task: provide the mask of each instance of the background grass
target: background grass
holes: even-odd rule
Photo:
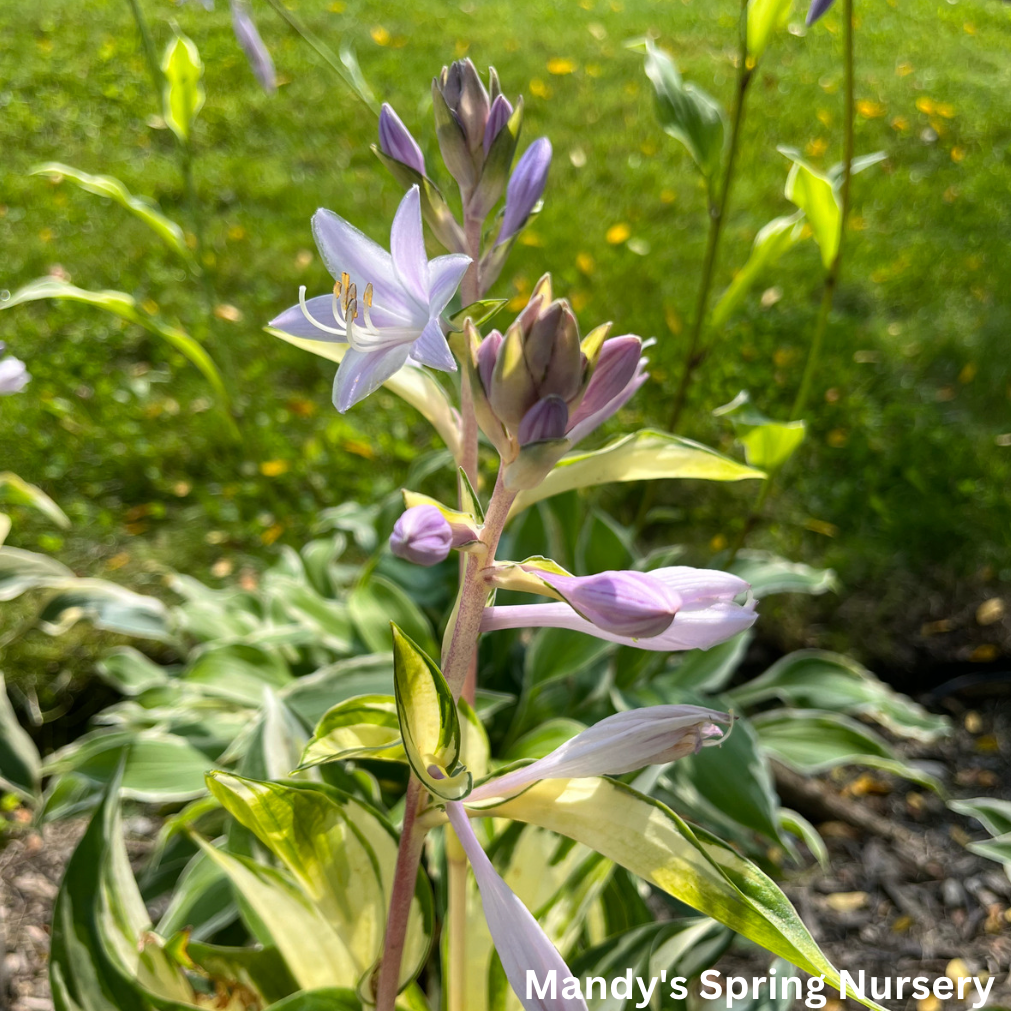
[[[330,207],[384,242],[401,191],[371,155],[376,119],[263,2],[253,6],[283,81],[276,98],[261,93],[232,37],[227,5],[143,3],[159,48],[169,40],[171,17],[196,41],[205,61],[207,100],[196,130],[196,178],[213,299],[141,223],[89,195],[26,173],[48,159],[116,176],[192,229],[173,136],[162,126],[126,2],[7,0],[0,21],[0,288],[11,289],[56,269],[86,288],[119,288],[205,341],[234,388],[242,438],[232,439],[199,373],[143,331],[81,306],[41,303],[0,313],[0,339],[28,363],[34,378],[26,393],[0,404],[2,465],[45,487],[75,520],[67,536],[20,515],[11,542],[54,552],[78,569],[151,590],[167,565],[215,581],[282,543],[301,544],[321,507],[395,491],[418,455],[439,445],[416,414],[383,392],[343,417],[330,407],[331,366],[266,336],[259,328],[307,285],[311,294],[331,284],[312,245],[308,219],[317,206]],[[786,471],[753,544],[839,570],[846,599],[772,606],[766,632],[784,646],[818,643],[852,648],[869,661],[909,663],[932,650],[948,659],[993,660],[1010,646],[1007,625],[976,627],[974,605],[1011,585],[1011,298],[1011,62],[1011,7],[999,0],[864,0],[859,5],[857,151],[885,150],[889,160],[855,179],[850,254],[814,390],[809,439]],[[334,48],[351,41],[374,93],[393,104],[437,165],[427,83],[444,62],[466,55],[497,67],[507,93],[526,97],[525,142],[547,133],[556,150],[544,211],[509,261],[497,288],[506,297],[521,296],[546,269],[573,301],[584,329],[611,318],[619,331],[657,337],[652,380],[610,430],[665,422],[680,367],[704,239],[704,198],[686,153],[658,128],[641,62],[624,44],[650,31],[674,54],[687,78],[729,103],[737,7],[727,0],[465,0],[461,3],[297,0],[288,6]],[[796,145],[825,168],[840,157],[841,77],[838,12],[805,34],[799,9],[766,54],[752,96],[715,291],[726,285],[762,223],[790,209],[781,192],[788,167],[775,145]],[[683,432],[736,454],[728,427],[708,412],[746,387],[767,414],[785,416],[795,393],[820,296],[821,264],[813,243],[804,243],[764,280],[713,344],[686,411]],[[700,562],[734,536],[756,489],[682,484],[661,490],[665,520],[646,529],[651,542],[684,542]],[[606,500],[626,520],[634,515],[640,490],[623,489]],[[58,671],[69,663],[62,644],[28,653]],[[948,618],[954,631],[926,639],[920,625]],[[611,244],[606,233],[622,222],[633,241]]]

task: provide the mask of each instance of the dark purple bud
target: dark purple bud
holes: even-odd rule
[[[495,330],[482,340],[477,352],[477,366],[479,375],[486,394],[490,393],[492,377],[500,348],[504,337],[499,331]]]
[[[231,7],[234,34],[245,54],[255,76],[266,92],[273,94],[277,88],[274,64],[253,20],[246,0],[231,0]]]
[[[657,636],[668,628],[682,605],[682,597],[652,574],[633,571],[607,571],[584,577],[575,577],[538,570],[536,574],[560,594],[574,610],[598,627],[614,634],[636,638]]]
[[[831,7],[835,0],[812,0],[806,18],[806,23],[809,27],[822,17]]]
[[[523,226],[543,193],[552,155],[551,143],[545,136],[532,143],[520,158],[508,183],[503,221],[497,241],[497,245],[513,237]]]
[[[418,144],[389,104],[384,103],[381,109],[379,120],[379,135],[380,147],[385,154],[425,176],[426,172],[423,154]]]
[[[405,511],[397,521],[389,541],[391,551],[397,556],[418,565],[427,566],[436,565],[447,558],[453,545],[453,531],[448,521],[437,507],[425,504],[415,506]]]
[[[484,153],[486,157],[495,138],[511,117],[513,110],[512,106],[504,95],[499,94],[492,103],[485,128],[483,143]]]
[[[517,436],[521,446],[534,442],[560,438],[564,436],[568,421],[568,409],[564,400],[554,395],[549,395],[536,403],[524,416],[519,426]]]
[[[596,366],[583,398],[573,418],[574,423],[599,411],[621,394],[635,375],[641,357],[642,341],[638,336],[627,335],[610,339],[604,342]]]

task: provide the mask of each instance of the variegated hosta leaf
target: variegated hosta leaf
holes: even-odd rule
[[[417,410],[430,422],[455,458],[459,461],[462,451],[460,421],[458,413],[451,403],[446,393],[433,376],[423,368],[406,365],[383,384],[386,389],[400,397]],[[314,340],[294,336],[272,327],[266,327],[267,332],[295,346],[336,363],[340,362],[348,348],[348,344]]]
[[[370,806],[331,787],[318,784],[263,782],[216,772],[207,778],[211,791],[240,823],[253,832],[284,866],[293,888],[346,949],[348,961],[339,978],[311,984],[356,987],[364,974],[371,971],[381,951],[397,853],[397,835],[382,815]],[[420,873],[408,922],[408,937],[401,972],[402,986],[415,977],[427,959],[433,928],[431,896],[426,876]],[[297,946],[313,927],[308,919],[301,927],[289,927],[290,943]],[[289,957],[280,937],[274,936],[279,948]]]
[[[0,474],[0,502],[31,507],[42,513],[61,527],[66,528],[70,526],[70,521],[60,507],[44,492],[36,486],[25,481],[18,474],[8,471]],[[4,541],[0,537],[0,544]]]
[[[407,757],[414,773],[431,793],[444,800],[460,800],[471,790],[472,775],[461,763],[462,734],[457,708],[450,689],[438,666],[392,622],[393,638],[395,694],[402,738]]]
[[[41,760],[34,742],[20,724],[8,697],[2,672],[0,672],[0,785],[15,792],[26,800],[33,801],[38,800],[41,778]]]
[[[393,761],[406,761],[394,697],[387,695],[365,695],[347,700],[331,708],[317,726],[303,753],[299,767],[303,769],[324,763],[359,758],[382,759]]]
[[[816,976],[824,974],[828,985],[839,987],[839,974],[818,946],[783,893],[767,875],[719,839],[699,828],[692,829],[669,808],[619,783],[606,779],[544,780],[521,795],[486,812],[491,816],[511,818],[548,828],[585,845],[689,905]],[[884,1010],[872,1000],[863,1000],[867,1006]]]
[[[745,550],[740,552],[729,570],[750,584],[752,593],[757,599],[776,593],[803,593],[818,595],[838,590],[840,585],[834,571],[830,569],[816,569],[803,563],[796,563],[767,552],[752,550]]]
[[[779,709],[758,714],[752,721],[762,746],[772,757],[803,774],[813,774],[843,765],[858,765],[881,769],[929,788],[943,796],[945,792],[942,785],[934,776],[899,758],[889,744],[863,724],[841,714],[816,710]]]
[[[896,692],[851,658],[840,654],[819,650],[800,650],[783,657],[761,675],[727,693],[738,707],[750,707],[775,699],[801,709],[822,709],[869,716],[898,736],[928,743],[948,734],[951,723],[946,717],[932,714],[909,698]]]
[[[0,309],[8,309],[26,302],[50,298],[74,301],[95,306],[142,327],[166,341],[201,371],[223,403],[228,403],[228,392],[214,361],[204,348],[188,334],[178,328],[145,313],[139,309],[133,296],[116,290],[92,291],[80,288],[54,277],[42,277],[26,284],[0,305]]]
[[[561,459],[539,485],[518,495],[510,513],[514,515],[538,501],[570,490],[612,482],[678,478],[723,481],[733,481],[764,478],[762,472],[724,456],[696,442],[666,433],[646,429],[623,437],[598,450],[572,454]]]
[[[111,199],[135,215],[152,229],[177,253],[187,259],[192,259],[192,253],[187,245],[183,229],[174,221],[164,215],[155,203],[145,198],[132,195],[120,180],[108,175],[93,175],[58,162],[48,162],[35,166],[30,172],[34,175],[45,175],[58,182],[64,179],[68,179],[87,192]]]

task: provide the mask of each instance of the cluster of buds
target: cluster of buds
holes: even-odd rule
[[[462,358],[469,371],[479,424],[507,466],[506,483],[513,491],[535,485],[563,454],[622,407],[647,378],[642,339],[630,334],[608,339],[610,323],[597,327],[581,341],[577,321],[567,301],[553,298],[550,274],[537,283],[528,304],[503,334],[495,330],[482,340],[471,323],[465,327]]]
[[[484,84],[470,59],[446,66],[432,83],[433,108],[438,144],[444,163],[459,187],[464,212],[464,227],[458,222],[429,174],[421,147],[390,105],[384,104],[380,112],[378,156],[404,186],[420,185],[425,217],[437,238],[450,250],[477,257],[473,237],[468,237],[467,223],[483,223],[505,193],[506,199],[495,241],[481,258],[482,295],[493,282],[501,269],[512,241],[534,213],[542,196],[552,155],[550,142],[544,136],[534,141],[512,169],[523,119],[522,97],[512,104],[503,93],[495,68],[489,68],[489,87]]]

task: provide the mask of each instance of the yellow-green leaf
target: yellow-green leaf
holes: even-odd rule
[[[184,142],[189,141],[193,123],[204,103],[205,93],[200,81],[203,71],[203,65],[197,47],[187,36],[177,33],[165,52],[162,63],[162,69],[165,76],[165,84],[163,94],[163,118],[172,131]]]
[[[774,32],[785,25],[793,6],[793,0],[749,0],[747,16],[747,44],[749,57],[756,62],[760,59],[772,38]]]
[[[405,751],[413,771],[432,794],[445,800],[460,800],[470,791],[472,783],[471,773],[461,764],[462,734],[458,712],[450,689],[438,666],[392,622],[393,633],[394,679],[397,708]]]
[[[805,213],[821,253],[823,264],[827,270],[831,266],[838,251],[841,234],[842,215],[840,202],[830,179],[825,175],[817,171],[787,148],[780,151],[793,161],[785,188],[785,196]]]
[[[778,886],[761,870],[715,836],[687,824],[666,806],[620,783],[605,779],[545,780],[514,799],[481,813],[494,817],[506,817],[551,829],[587,846],[687,904],[713,918],[814,975],[824,974],[828,985],[838,987],[839,976]],[[871,1000],[864,1001],[867,1006],[884,1010]]]
[[[394,761],[407,761],[401,739],[395,699],[387,695],[366,695],[349,699],[331,708],[319,723],[301,758],[300,769],[329,762],[359,758],[382,759]]]
[[[744,447],[746,460],[751,465],[770,471],[778,469],[798,448],[805,436],[805,422],[799,420],[785,423],[771,422],[750,428],[742,434],[738,434],[738,438]]]
[[[70,527],[70,521],[60,507],[44,492],[36,486],[25,481],[18,474],[9,471],[0,473],[0,502],[31,507],[47,516],[59,526],[65,528]],[[0,538],[1,545],[4,538]]]
[[[48,176],[56,181],[68,179],[87,192],[111,199],[135,215],[150,227],[178,254],[188,259],[192,258],[192,253],[186,244],[184,230],[174,221],[164,215],[155,203],[145,198],[132,195],[119,179],[106,175],[93,175],[58,162],[49,162],[33,167],[31,174]]]
[[[295,888],[345,947],[351,968],[341,968],[341,980],[313,984],[357,987],[361,977],[372,969],[381,951],[397,855],[397,835],[384,817],[365,803],[324,784],[264,782],[224,773],[210,774],[207,784],[229,813],[257,836],[286,869]],[[417,975],[427,958],[433,927],[431,895],[426,877],[419,875],[408,921],[408,938],[401,970],[402,986]],[[314,929],[310,921],[294,933]]]
[[[168,342],[202,372],[222,400],[228,402],[228,394],[214,361],[199,343],[183,331],[139,310],[135,299],[129,294],[114,290],[92,291],[80,288],[53,277],[42,277],[28,283],[13,294],[10,299],[0,304],[0,309],[8,309],[23,303],[51,298],[75,301],[99,307],[119,317],[144,328]]]
[[[510,515],[514,515],[540,500],[575,489],[616,481],[631,481],[669,478],[732,481],[764,478],[761,471],[740,463],[696,442],[659,431],[646,429],[623,437],[596,451],[572,454],[563,458],[537,487],[520,493],[513,505]]]

